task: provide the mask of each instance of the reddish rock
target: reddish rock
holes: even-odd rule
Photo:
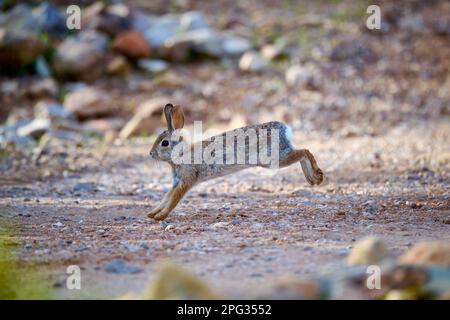
[[[116,37],[112,45],[113,50],[122,54],[127,57],[131,59],[137,59],[142,58],[149,57],[151,53],[151,49],[149,45],[139,32],[135,31],[128,31],[123,33]]]

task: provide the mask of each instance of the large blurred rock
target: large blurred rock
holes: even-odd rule
[[[129,8],[124,4],[119,3],[106,6],[104,2],[100,1],[97,1],[83,10],[82,17],[82,24],[88,28],[107,33],[112,36],[116,36],[125,31],[131,28],[131,17]]]
[[[144,102],[138,107],[136,112],[132,118],[128,121],[121,131],[119,135],[121,139],[126,139],[132,136],[155,133],[156,128],[162,125],[161,117],[162,111],[163,106],[168,103],[172,99],[165,97],[159,97],[148,100]]]
[[[351,265],[365,265],[380,264],[386,259],[390,257],[390,253],[387,247],[383,241],[377,237],[373,236],[370,236],[366,238],[357,242],[351,252],[346,261]]]
[[[176,35],[165,42],[165,49],[169,52],[175,50],[179,50],[179,48],[183,46],[188,48],[193,51],[193,52],[218,58],[229,57],[237,57],[241,55],[251,47],[251,45],[249,41],[243,38],[209,29],[200,29]]]
[[[118,52],[131,59],[136,59],[149,57],[151,53],[151,49],[149,45],[139,32],[135,31],[128,31],[123,33],[116,37],[112,44],[112,49]]]
[[[66,24],[66,19],[58,8],[49,2],[43,2],[33,10],[33,16],[36,20],[37,26],[41,32],[45,32],[52,36],[56,36],[56,37],[65,35],[68,31]]]
[[[151,287],[146,290],[142,295],[142,298],[147,300],[160,299],[186,299],[190,300],[201,299],[218,299],[220,298],[210,287],[194,274],[176,265],[167,262],[156,275]]]
[[[90,30],[80,32],[74,37],[67,38],[57,49],[53,65],[57,74],[63,77],[75,79],[92,79],[99,76],[105,72],[105,54],[108,43],[108,39],[104,34]]]
[[[432,242],[420,242],[415,245],[403,255],[399,258],[399,262],[405,264],[428,266],[441,266],[450,267],[450,243],[443,241],[436,241]]]
[[[159,17],[137,13],[134,14],[133,27],[142,34],[153,49],[161,56],[174,61],[181,61],[186,60],[191,52],[220,58],[225,57],[237,57],[241,55],[251,47],[250,42],[246,39],[209,28],[205,19],[200,12],[193,11],[178,15],[170,14]]]
[[[38,22],[32,13],[32,11],[28,6],[22,5],[18,5],[12,10],[0,16],[0,69],[10,71],[16,71],[16,68],[25,65],[30,64],[40,55],[45,51],[45,44],[39,37],[39,31]]]
[[[108,93],[96,88],[90,87],[84,87],[67,94],[64,101],[64,105],[67,110],[73,113],[76,117],[80,119],[84,119],[111,114],[113,110],[112,102]]]

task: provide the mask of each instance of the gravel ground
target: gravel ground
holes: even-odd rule
[[[312,150],[326,175],[326,182],[318,187],[308,187],[298,164],[279,170],[249,169],[241,173],[209,181],[197,186],[164,222],[156,222],[146,217],[146,213],[156,204],[170,185],[170,168],[151,161],[147,155],[151,143],[142,139],[107,149],[101,154],[93,149],[78,161],[79,171],[61,174],[61,178],[45,178],[40,181],[4,180],[0,189],[0,210],[20,224],[21,260],[37,262],[43,266],[62,297],[117,297],[129,291],[140,291],[147,284],[162,261],[169,259],[178,262],[208,281],[216,291],[231,296],[250,291],[272,280],[289,275],[308,277],[348,269],[345,260],[355,241],[370,234],[379,235],[397,256],[420,240],[450,240],[448,122],[415,123],[415,130],[397,128],[381,136],[332,139],[322,136],[295,136],[296,145]],[[75,293],[64,288],[66,267],[72,264],[82,266],[82,290]],[[116,274],[107,272],[107,265],[118,258],[141,270],[134,274]],[[27,177],[26,171],[15,172],[19,177]]]

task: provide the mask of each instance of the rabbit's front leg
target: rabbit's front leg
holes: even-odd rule
[[[151,212],[148,216],[153,218],[157,220],[164,220],[168,215],[176,206],[186,193],[191,187],[191,185],[184,183],[179,183],[170,190],[164,197],[160,205]]]

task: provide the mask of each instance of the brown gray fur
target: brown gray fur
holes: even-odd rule
[[[267,138],[267,154],[272,155],[272,133],[279,133],[278,140],[278,151],[279,167],[284,167],[299,161],[304,174],[310,185],[319,184],[323,181],[323,172],[318,166],[314,157],[307,149],[296,150],[293,146],[288,133],[290,129],[287,125],[276,121],[235,129],[210,138],[198,143],[204,151],[208,147],[214,149],[211,144],[216,142],[223,143],[224,147],[221,162],[212,163],[203,161],[199,163],[179,163],[172,160],[172,150],[180,143],[186,143],[175,134],[175,130],[181,129],[184,124],[184,117],[180,107],[167,104],[164,108],[168,129],[159,135],[149,153],[154,159],[170,163],[172,168],[173,180],[172,189],[166,194],[159,205],[150,212],[148,216],[157,220],[165,219],[187,192],[196,184],[206,180],[230,174],[254,166],[270,167],[261,161],[261,155],[253,153],[259,151],[259,138],[263,133]],[[239,146],[236,133],[251,132],[252,128],[256,134],[258,146],[250,146],[250,139],[245,139],[244,147],[245,161],[241,164],[237,164],[237,153]],[[234,159],[227,158],[227,136],[234,136],[232,143]],[[196,144],[192,144],[189,148],[192,161]],[[256,163],[250,163],[250,156],[256,157]],[[234,164],[226,164],[227,160]],[[260,131],[264,129],[268,131]]]

